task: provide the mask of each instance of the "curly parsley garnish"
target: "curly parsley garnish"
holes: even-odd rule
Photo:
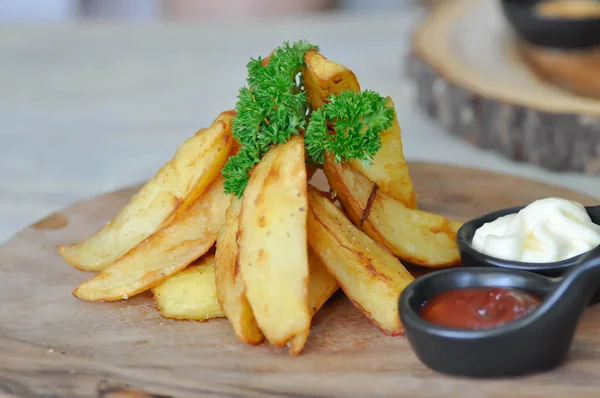
[[[371,90],[358,93],[347,91],[336,96],[332,94],[321,108],[313,112],[307,99],[302,80],[302,69],[304,65],[304,53],[310,49],[318,51],[319,47],[304,41],[298,41],[291,45],[287,42],[273,51],[267,60],[260,57],[251,59],[247,66],[247,86],[240,89],[236,106],[236,115],[232,122],[232,134],[241,145],[241,149],[227,161],[222,171],[225,192],[241,197],[248,183],[251,170],[273,145],[286,143],[293,135],[305,133],[305,145],[309,157],[318,164],[323,164],[325,151],[334,154],[335,162],[358,159],[368,163],[381,147],[380,133],[390,127],[394,119],[394,109],[385,107],[386,99]],[[328,125],[333,124],[333,135],[329,130]]]
[[[324,163],[324,152],[333,153],[335,162],[359,159],[365,163],[369,163],[381,147],[381,132],[391,127],[394,119],[394,109],[390,107],[384,107],[388,99],[381,97],[378,93],[368,90],[358,93],[345,91],[336,96],[330,95],[327,102],[320,108],[313,113],[305,135],[305,147],[312,159],[319,164]],[[332,121],[335,134],[330,134],[327,123]]]
[[[317,46],[312,45],[305,41],[300,41],[291,45],[287,42],[275,49],[265,66],[261,57],[251,59],[247,66],[248,74],[247,79],[248,87],[244,87],[239,91],[236,107],[237,113],[232,122],[232,132],[234,137],[242,146],[239,152],[228,160],[223,169],[225,192],[241,196],[249,180],[249,173],[253,166],[258,163],[272,145],[284,143],[306,128],[309,106],[303,86],[301,71],[304,64],[304,53],[310,49],[318,50]]]

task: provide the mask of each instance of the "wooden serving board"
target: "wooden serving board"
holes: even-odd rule
[[[496,151],[514,160],[528,162],[553,170],[568,170],[596,174],[600,173],[600,98],[589,98],[566,91],[538,76],[542,71],[546,77],[549,73],[548,62],[558,62],[553,53],[527,50],[519,43],[504,17],[498,0],[445,0],[436,5],[415,30],[412,40],[412,50],[407,59],[407,73],[416,86],[418,106],[447,130],[479,147]],[[567,73],[584,78],[586,74],[594,80],[594,75],[586,69],[598,65],[595,54],[574,72],[575,57],[560,57],[559,75],[553,75],[553,79],[564,79]],[[594,84],[600,83],[600,71],[596,71]]]
[[[276,349],[265,344],[255,347],[239,342],[225,318],[204,323],[168,320],[159,315],[149,294],[142,294],[126,301],[110,303],[92,303],[81,301],[71,295],[72,289],[92,275],[68,266],[55,251],[55,245],[80,240],[111,219],[130,198],[136,186],[85,201],[58,212],[23,230],[0,247],[0,395],[27,397],[252,397],[256,396],[289,397],[367,397],[380,396],[481,398],[486,397],[597,397],[600,385],[600,307],[588,308],[579,327],[568,362],[552,372],[521,378],[487,381],[448,377],[432,372],[418,361],[405,338],[385,336],[348,302],[343,294],[338,293],[316,314],[306,348],[298,358],[289,357],[286,349]],[[444,165],[412,162],[410,168],[421,208],[463,220],[503,207],[526,204],[538,198],[556,196],[572,199],[587,205],[596,204],[596,200],[571,191],[516,177]]]

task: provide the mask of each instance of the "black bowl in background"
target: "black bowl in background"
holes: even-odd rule
[[[583,18],[579,19],[551,18],[540,15],[536,12],[536,5],[548,0],[500,0],[503,12],[507,20],[519,37],[533,45],[543,47],[574,50],[591,48],[600,46],[600,18]]]

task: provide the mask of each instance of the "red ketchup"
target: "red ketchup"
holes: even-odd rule
[[[535,310],[540,304],[539,298],[527,292],[515,289],[481,287],[483,288],[461,288],[440,293],[426,303],[420,312],[420,316],[430,322],[447,327],[465,329],[483,329],[492,328],[515,320]]]

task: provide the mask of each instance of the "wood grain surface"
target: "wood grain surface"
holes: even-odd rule
[[[78,300],[70,294],[72,289],[91,275],[68,266],[53,249],[59,244],[78,240],[105,224],[129,200],[136,188],[132,187],[88,200],[51,215],[19,233],[0,248],[0,396],[39,397],[261,397],[371,397],[375,396],[491,398],[508,397],[597,397],[600,385],[600,307],[587,308],[578,330],[568,361],[560,368],[548,373],[513,379],[486,381],[447,377],[431,371],[418,361],[404,337],[387,337],[353,308],[340,292],[316,314],[305,350],[298,358],[289,357],[286,349],[277,349],[264,344],[255,348],[239,342],[225,319],[217,319],[204,323],[169,320],[160,317],[149,294],[142,294],[126,301],[110,303],[91,303]],[[503,207],[526,204],[540,197],[557,196],[577,200],[586,205],[595,204],[593,199],[571,191],[516,177],[447,165],[414,162],[410,165],[420,207],[462,220]]]
[[[581,50],[561,51],[550,49],[546,49],[534,46],[522,42],[518,44],[518,51],[522,58],[532,69],[539,77],[567,90],[585,96],[600,98],[600,78],[598,75],[600,72],[600,48],[596,47],[592,49]]]
[[[407,75],[416,83],[418,105],[428,115],[439,122],[445,129],[477,146],[498,152],[511,159],[535,164],[550,170],[568,170],[594,174],[600,174],[600,98],[585,97],[564,90],[540,78],[534,69],[521,56],[516,38],[505,21],[498,1],[474,0],[457,0],[438,4],[415,30],[412,42],[412,49],[407,60]],[[584,80],[581,64],[579,71],[567,70],[562,64],[559,68],[563,77],[568,73]],[[590,79],[597,79],[597,74],[587,72]]]

